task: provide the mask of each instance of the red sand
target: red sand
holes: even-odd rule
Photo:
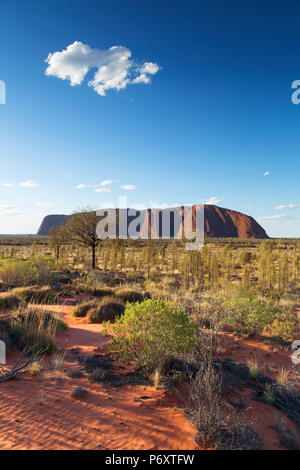
[[[72,379],[65,376],[61,379],[51,380],[49,373],[42,379],[25,373],[20,380],[15,380],[0,384],[1,395],[0,410],[0,449],[124,449],[193,450],[198,448],[193,439],[194,431],[180,410],[173,409],[174,404],[164,392],[143,386],[132,386],[112,387],[90,382],[86,378]],[[70,307],[66,306],[51,307],[48,309],[61,311],[64,319],[70,328],[58,335],[56,339],[60,349],[66,352],[65,367],[78,367],[78,363],[70,351],[73,347],[80,348],[80,354],[91,354],[105,349],[108,339],[101,334],[101,325],[87,323],[70,315]],[[78,386],[86,388],[89,393],[85,399],[75,399],[70,396],[73,389]],[[11,365],[17,354],[13,354],[8,359]],[[144,395],[151,398],[139,401]]]
[[[179,408],[184,406],[184,391],[178,392],[176,397],[173,393],[142,386],[132,386],[112,387],[90,382],[87,378],[70,378],[65,375],[55,379],[49,368],[51,359],[44,360],[46,372],[43,377],[33,377],[28,373],[23,374],[20,379],[0,384],[1,397],[0,408],[0,449],[106,449],[191,450],[200,449],[194,442],[195,431],[189,423]],[[299,385],[299,367],[292,364],[289,351],[268,338],[253,338],[241,339],[230,333],[221,334],[222,352],[217,356],[245,363],[250,358],[257,360],[259,369],[268,376],[275,377],[282,366],[287,369],[291,380]],[[65,354],[65,368],[80,368],[72,349],[79,348],[80,355],[100,353],[105,353],[109,339],[103,335],[101,325],[88,323],[86,319],[74,318],[70,313],[71,306],[38,306],[51,311],[61,312],[63,320],[68,324],[68,329],[57,336],[56,341],[61,352]],[[235,401],[242,398],[248,408],[239,414],[233,407],[230,412],[241,420],[250,424],[258,433],[262,440],[264,449],[282,449],[277,432],[271,428],[275,422],[275,416],[284,418],[284,429],[288,428],[299,436],[293,423],[279,411],[268,405],[254,399],[252,389],[235,390],[234,397],[228,397]],[[78,400],[71,397],[71,393],[77,385],[86,388],[89,392],[86,398]],[[15,353],[8,358],[10,364],[17,358]]]

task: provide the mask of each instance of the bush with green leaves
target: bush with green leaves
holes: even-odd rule
[[[298,334],[299,329],[298,320],[293,307],[286,305],[288,306],[280,306],[277,311],[276,317],[272,323],[267,327],[267,331],[268,330],[272,336],[277,337],[285,341],[289,342],[293,341],[298,338],[299,332]]]
[[[41,286],[43,287],[35,286],[27,286],[29,287],[15,288],[12,292],[20,301],[24,303],[43,304],[53,304],[57,302],[57,298],[54,292],[50,286]]]
[[[222,319],[224,323],[232,327],[235,332],[248,336],[263,332],[267,326],[273,322],[276,316],[276,310],[269,304],[262,300],[245,297],[232,297],[225,301],[222,306]]]
[[[159,299],[148,299],[140,303],[127,304],[125,312],[120,318],[115,321],[111,328],[107,327],[107,332],[111,331],[113,335],[110,347],[111,352],[124,362],[133,362],[138,369],[142,369],[148,371],[161,367],[168,358],[173,355],[190,353],[196,346],[198,341],[197,336],[198,329],[195,323],[191,322],[186,313],[178,309],[172,304]]]

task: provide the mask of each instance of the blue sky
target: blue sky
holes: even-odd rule
[[[118,205],[118,196],[127,196],[129,205],[143,204],[147,206],[186,204],[216,201],[219,205],[255,216],[271,236],[300,237],[300,203],[299,184],[300,162],[300,106],[291,103],[291,83],[300,78],[300,4],[296,1],[225,1],[117,0],[104,1],[54,0],[34,1],[0,0],[0,79],[7,84],[6,105],[0,104],[0,233],[35,233],[44,215],[51,213],[72,213],[77,207]],[[79,85],[70,86],[70,78],[77,79],[82,65],[81,47],[85,50],[84,60],[90,62]],[[96,76],[105,55],[109,78]],[[125,55],[131,52],[131,58],[115,63],[115,51]],[[72,53],[60,54],[72,45]],[[108,50],[113,46],[122,46],[122,49]]]

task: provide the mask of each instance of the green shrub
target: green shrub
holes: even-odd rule
[[[127,304],[125,312],[114,324],[111,328],[113,335],[110,349],[121,361],[128,362],[133,361],[137,368],[141,368],[149,371],[162,366],[168,357],[175,354],[182,354],[191,352],[197,344],[197,328],[195,324],[191,322],[186,314],[172,305],[160,299],[148,299],[141,303]]]
[[[268,325],[272,323],[275,318],[276,313],[273,308],[264,301],[255,299],[234,297],[224,302],[222,307],[223,309],[223,321],[234,329],[235,332],[243,334],[247,336],[262,332],[266,327]]]
[[[13,308],[18,306],[20,301],[16,295],[10,292],[0,293],[0,308]]]
[[[125,304],[122,300],[111,297],[105,297],[87,312],[87,316],[92,323],[96,323],[106,321],[113,321],[117,317],[123,314],[125,310]]]
[[[15,296],[21,301],[25,303],[42,304],[53,304],[57,302],[57,298],[55,294],[50,286],[41,286],[43,287],[35,286],[30,286],[28,287],[17,288],[12,291]]]
[[[125,302],[132,302],[130,303],[138,302],[142,302],[144,299],[144,294],[141,292],[133,289],[127,288],[119,288],[114,290],[114,295],[117,297],[121,299]]]
[[[288,306],[283,306],[278,309],[276,317],[272,323],[267,328],[271,335],[279,338],[283,340],[288,342],[293,341],[298,337],[298,321],[293,308]]]

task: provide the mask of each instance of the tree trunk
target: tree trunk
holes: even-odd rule
[[[92,269],[95,269],[96,265],[96,256],[95,252],[96,250],[96,246],[94,245],[92,245]]]

